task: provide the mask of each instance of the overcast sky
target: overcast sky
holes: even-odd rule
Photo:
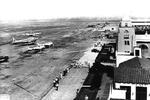
[[[135,16],[146,17],[150,17],[150,1],[148,0],[139,0],[141,1],[135,0],[0,0],[0,20],[6,21],[7,20],[18,20],[37,19],[49,19],[53,18],[76,17],[105,17],[124,16]]]

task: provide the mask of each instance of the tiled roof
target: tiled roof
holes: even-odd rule
[[[114,81],[120,83],[128,83],[143,84],[150,84],[150,60],[145,58],[140,58],[136,57],[134,58],[133,58],[120,64],[119,67],[114,70]]]

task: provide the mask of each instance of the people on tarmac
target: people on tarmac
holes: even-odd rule
[[[89,100],[87,95],[85,95],[85,100]]]
[[[57,86],[56,85],[56,81],[54,79],[53,83],[53,87]]]
[[[58,91],[59,84],[57,82],[56,85],[56,91]]]
[[[68,67],[63,70],[63,71],[58,74],[60,75],[56,77],[53,82],[53,86],[58,92],[59,82],[61,78],[62,80],[63,76],[64,76],[68,75],[66,74],[69,73],[70,69],[75,67],[79,68],[77,67],[81,66],[77,63],[73,64],[75,63],[72,64]],[[77,89],[77,92],[79,92],[79,89]]]
[[[59,75],[60,79],[62,79],[63,75],[63,73],[61,71]]]

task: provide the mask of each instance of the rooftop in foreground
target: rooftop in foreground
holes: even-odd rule
[[[114,74],[114,81],[120,83],[126,83],[141,84],[150,84],[150,60],[149,60],[145,58],[141,58],[135,57],[131,59],[124,62],[120,64],[118,68],[115,69]]]

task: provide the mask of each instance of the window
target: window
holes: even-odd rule
[[[125,30],[124,33],[129,33],[129,31],[127,30]]]
[[[138,56],[141,57],[141,48],[134,48],[134,56]]]
[[[124,35],[124,39],[129,39],[129,35]]]
[[[140,55],[140,51],[139,50],[135,50],[135,56],[139,56]]]
[[[130,42],[128,41],[124,41],[125,46],[126,45],[130,45]]]
[[[131,51],[126,51],[124,52],[129,53]]]
[[[125,27],[128,27],[128,23],[125,23]]]
[[[120,86],[121,91],[122,90],[126,90],[126,100],[131,100],[131,86]]]

